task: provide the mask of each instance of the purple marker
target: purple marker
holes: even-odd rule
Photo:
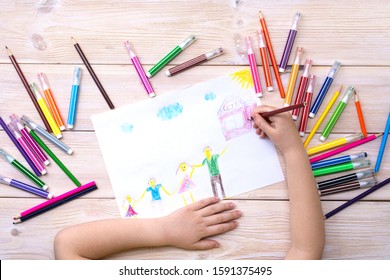
[[[297,32],[297,30],[301,15],[298,11],[295,15],[293,23],[289,32],[287,40],[279,67],[279,72],[284,73],[291,53],[293,45]]]
[[[53,196],[52,194],[44,190],[38,188],[19,181],[6,177],[0,175],[0,183],[14,187],[25,191],[42,197],[47,199],[51,199]]]

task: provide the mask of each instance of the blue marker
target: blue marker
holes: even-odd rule
[[[356,154],[348,155],[330,159],[328,160],[324,160],[316,162],[315,162],[311,164],[312,170],[324,167],[326,167],[343,163],[351,162],[359,160],[367,157],[367,153],[366,152],[362,152]]]
[[[377,158],[376,163],[374,170],[375,174],[376,173],[379,171],[382,159],[386,145],[387,140],[390,130],[390,113],[389,111],[387,122],[385,128],[384,134],[382,140]]]
[[[341,65],[341,61],[335,61],[332,66],[315,100],[311,108],[309,116],[310,118],[314,118],[320,107],[335,77]]]
[[[77,105],[78,101],[78,95],[80,83],[81,75],[81,68],[76,66],[74,70],[73,81],[70,100],[68,115],[67,126],[68,129],[73,129],[75,122]]]

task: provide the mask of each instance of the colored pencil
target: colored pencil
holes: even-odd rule
[[[18,130],[13,127],[13,125],[9,124],[8,125],[9,129],[21,146],[33,163],[40,173],[42,175],[46,174],[47,172],[44,165],[36,155],[22,136]]]
[[[309,156],[330,150],[361,139],[363,138],[363,134],[361,133],[356,133],[358,134],[354,134],[339,138],[332,141],[317,145],[306,150]]]
[[[370,160],[364,160],[360,161],[354,162],[349,162],[330,166],[314,169],[313,172],[314,177],[324,176],[327,175],[351,170],[360,169],[366,168],[370,166]]]
[[[20,121],[19,117],[15,114],[11,114],[9,117],[14,126],[16,126],[19,131],[22,135],[22,136],[34,152],[39,159],[40,161],[44,163],[44,165],[49,165],[50,163],[47,156],[45,154],[37,144],[32,138],[29,133],[26,127],[23,126]]]
[[[294,17],[294,19],[288,35],[287,39],[279,67],[279,72],[284,73],[285,70],[290,56],[295,39],[297,32],[298,25],[301,17],[301,13],[297,12]]]
[[[60,129],[53,116],[46,102],[46,101],[40,93],[40,90],[37,84],[33,83],[30,86],[33,93],[37,101],[52,129],[53,134],[59,139],[62,138],[62,134]]]
[[[319,161],[311,164],[312,170],[320,168],[334,165],[344,163],[350,162],[362,159],[367,157],[367,153],[365,152],[360,152],[362,153],[353,154],[339,157],[326,160]]]
[[[81,186],[81,184],[76,178],[69,170],[47,146],[38,136],[32,129],[30,132],[30,133],[33,138],[38,144],[53,160],[63,171],[72,181],[77,187]]]
[[[356,91],[354,92],[355,106],[357,111],[359,122],[361,128],[362,134],[363,132],[364,137],[367,137],[367,132],[364,119],[360,102]]]
[[[306,105],[303,110],[302,116],[300,121],[299,130],[299,134],[301,137],[305,134],[307,126],[309,111],[310,106],[312,98],[314,88],[316,77],[315,75],[311,75],[310,78],[308,87],[305,95],[304,96],[304,103],[306,103]],[[299,107],[298,109],[294,109],[293,112],[299,110]]]
[[[49,206],[53,203],[55,203],[59,201],[61,201],[72,196],[76,194],[84,191],[88,189],[96,187],[96,185],[94,181],[92,181],[79,187],[74,188],[60,195],[56,196],[52,199],[50,201],[46,201],[33,207],[26,210],[20,213],[18,216],[14,217],[14,220],[16,220],[26,216],[31,215],[35,212],[36,212],[44,208]]]
[[[32,130],[36,131],[36,132],[47,140],[49,141],[61,150],[69,155],[73,154],[73,149],[49,133],[43,128],[34,122],[29,118],[25,115],[22,115],[21,120],[24,124]]]
[[[296,97],[294,104],[297,104],[302,102],[304,98],[308,85],[309,79],[309,72],[311,67],[312,61],[313,60],[307,59],[306,59],[303,71],[299,84]],[[297,120],[300,113],[300,109],[298,108],[299,109],[294,109],[292,112],[292,116],[293,120]],[[314,86],[313,84],[311,91],[312,94],[314,90]],[[315,81],[316,76],[315,75],[311,75]]]
[[[341,65],[341,61],[335,61],[332,66],[320,90],[311,108],[309,116],[310,118],[314,118],[318,111],[335,77],[338,72]]]
[[[150,78],[156,74],[159,71],[169,62],[173,59],[180,53],[193,43],[196,39],[196,37],[192,35],[188,37],[181,43],[173,49],[158,62],[149,70],[147,71],[146,75]]]
[[[266,112],[260,114],[263,118],[267,118],[274,115],[285,112],[290,111],[297,108],[301,108],[307,105],[305,104],[307,103],[301,103],[299,104],[292,105],[285,107],[281,107],[283,108],[276,109],[272,111]]]
[[[46,127],[47,131],[52,132],[51,128],[42,111],[35,97],[34,96],[33,92],[32,92],[28,82],[18,64],[18,63],[8,47],[7,46],[5,47],[8,53],[8,55],[20,79],[23,84],[33,103],[43,122],[45,127]]]
[[[155,93],[149,80],[145,73],[137,55],[136,54],[133,46],[129,41],[125,41],[124,44],[129,54],[130,58],[143,85],[149,97],[155,97]]]
[[[101,93],[104,98],[110,109],[115,109],[115,107],[98,78],[93,69],[82,50],[80,46],[72,36],[71,38],[75,48],[83,62],[93,79],[95,83],[99,89]]]
[[[69,107],[68,111],[67,128],[69,129],[73,129],[75,124],[78,101],[79,92],[81,77],[81,72],[82,72],[80,67],[76,66],[74,69],[73,77],[73,81],[72,85],[71,92]]]
[[[322,154],[317,156],[310,159],[310,163],[313,163],[324,159],[335,155],[353,148],[357,146],[361,145],[374,140],[383,135],[383,133],[378,133],[380,134],[375,134],[367,137],[348,144],[338,148]]]
[[[285,98],[285,94],[283,85],[279,74],[278,67],[273,49],[266,23],[265,19],[262,14],[260,10],[259,12],[259,20],[265,39],[267,46],[268,53],[273,67],[272,67],[274,72],[275,78],[277,82],[278,87],[281,98]]]
[[[24,212],[29,211],[29,214],[21,215],[17,217],[14,217],[14,224],[18,224],[34,217],[44,213],[65,203],[73,200],[92,191],[97,189],[97,186],[92,182],[85,185],[84,186],[88,186],[83,188],[83,186],[79,187],[64,194],[53,198],[53,199],[46,201],[32,208],[36,210],[31,211],[27,210]]]
[[[267,53],[267,47],[262,29],[259,29],[258,31],[259,47],[260,59],[261,57],[263,71],[266,83],[267,91],[272,93],[273,89],[273,85],[272,78],[270,70],[270,65]]]
[[[45,74],[43,73],[38,73],[37,75],[41,86],[41,88],[44,93],[47,103],[52,114],[58,126],[61,131],[65,130],[65,125],[59,109],[54,97],[53,93],[49,85],[48,80]]]
[[[7,125],[1,117],[0,118],[0,125],[17,148],[24,158],[36,175],[36,176],[40,176],[42,175],[41,173],[30,158],[21,145],[17,140],[13,134],[10,130]]]
[[[319,127],[320,126],[330,110],[337,99],[339,95],[342,90],[343,86],[341,86],[340,89],[335,92],[321,115],[316,122],[309,134],[305,140],[303,144],[306,149],[308,145],[312,139]]]
[[[40,188],[44,190],[48,190],[48,186],[37,176],[29,170],[18,161],[14,158],[6,151],[4,149],[0,148],[0,157],[1,157],[10,164],[14,167],[25,176],[29,179],[36,185]]]
[[[374,170],[370,169],[368,170],[364,170],[357,172],[348,174],[322,181],[316,183],[319,190],[335,187],[333,186],[341,185],[346,183],[351,182],[370,177],[373,177],[375,174]]]
[[[262,90],[261,83],[258,71],[255,55],[252,48],[251,37],[247,35],[246,39],[247,45],[247,52],[250,69],[253,82],[254,86],[255,93],[257,97],[262,97]]]
[[[14,179],[10,178],[0,175],[0,183],[11,186],[30,193],[47,199],[51,199],[53,196],[52,194],[44,190],[27,184]]]
[[[290,75],[284,103],[284,106],[289,106],[291,103],[293,96],[300,65],[301,58],[303,54],[303,48],[299,47],[297,47],[295,56]]]
[[[357,189],[373,187],[377,182],[374,178],[370,178],[372,179],[358,181],[336,186],[328,189],[320,190],[319,191],[320,196],[323,196],[342,192],[355,190]]]
[[[320,139],[321,141],[325,141],[334,127],[348,103],[354,93],[355,90],[353,86],[350,86],[347,90],[347,91],[339,103],[332,115],[321,134]]]
[[[223,50],[222,48],[218,48],[214,50],[200,55],[185,62],[175,66],[167,70],[165,73],[167,77],[173,76],[179,73],[189,69],[195,66],[205,62],[219,56],[223,54]]]
[[[360,200],[366,196],[377,190],[390,183],[390,178],[388,178],[374,186],[362,193],[345,203],[333,210],[328,213],[323,217],[326,219],[328,219],[339,212],[356,202]]]
[[[389,112],[387,121],[384,132],[383,138],[381,142],[380,148],[378,154],[375,167],[374,170],[377,173],[379,171],[381,163],[385,149],[388,137],[390,130],[390,112]]]

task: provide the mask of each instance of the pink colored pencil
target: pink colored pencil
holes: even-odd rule
[[[317,156],[310,159],[310,163],[313,163],[324,159],[335,155],[355,147],[371,141],[383,135],[383,133],[381,133],[377,134],[371,135],[367,137],[348,144],[339,148],[335,149]]]
[[[53,204],[68,197],[72,196],[72,195],[83,191],[89,188],[94,185],[95,185],[95,181],[93,181],[79,187],[73,189],[60,195],[55,197],[50,200],[44,202],[24,211],[20,213],[19,217],[14,217],[15,220],[19,219],[24,216],[28,215],[41,209],[51,204]]]
[[[247,43],[247,49],[249,64],[252,76],[252,78],[254,85],[255,93],[257,97],[262,97],[262,91],[261,84],[258,71],[257,64],[254,52],[253,51],[251,42],[251,38],[249,35],[246,39]]]

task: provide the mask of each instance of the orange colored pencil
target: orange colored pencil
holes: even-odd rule
[[[278,67],[274,53],[271,42],[266,23],[261,11],[259,11],[259,20],[262,28],[266,43],[268,51],[271,61],[273,67],[272,67],[274,72],[278,87],[281,98],[285,99],[285,94],[283,85],[279,74]]]
[[[356,108],[358,116],[361,129],[362,134],[363,132],[364,137],[367,137],[367,133],[364,119],[361,106],[359,99],[357,95],[357,94],[356,90],[354,93],[355,101]]]

